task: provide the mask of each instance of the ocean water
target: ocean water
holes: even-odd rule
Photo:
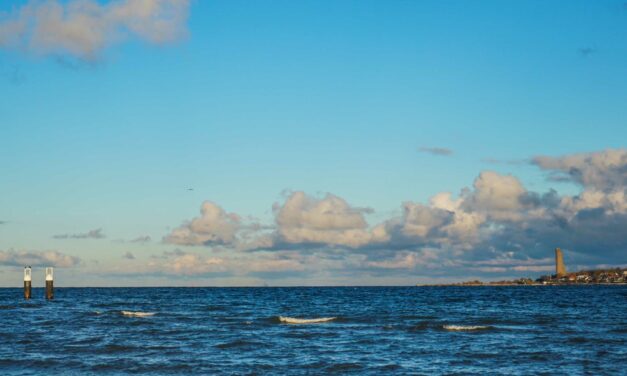
[[[100,374],[105,375],[130,374],[288,375],[343,374],[374,375],[502,374],[627,375],[627,286],[522,287],[384,287],[286,288],[56,288],[54,301],[44,301],[42,289],[33,289],[34,300],[24,302],[21,289],[0,289],[0,375]]]

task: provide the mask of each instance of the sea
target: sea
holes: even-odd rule
[[[43,289],[33,289],[33,299],[25,302],[21,288],[0,288],[0,375],[319,375],[342,374],[367,375],[627,375],[627,286],[588,285],[583,286],[534,286],[464,287],[459,286],[367,287],[160,288],[56,288],[54,301],[45,301]]]

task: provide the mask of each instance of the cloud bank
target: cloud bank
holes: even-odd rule
[[[190,4],[189,0],[117,0],[102,4],[94,0],[72,0],[68,1],[50,0],[31,0],[10,13],[0,14],[0,47],[15,49],[39,55],[67,55],[90,61],[97,60],[105,49],[114,44],[121,43],[131,38],[136,38],[152,44],[165,44],[175,42],[187,34],[186,26]]]
[[[259,257],[278,257],[292,269],[322,274],[363,273],[378,275],[401,273],[428,275],[470,275],[474,273],[538,273],[552,270],[552,249],[559,246],[567,250],[570,265],[627,264],[627,149],[610,150],[554,157],[540,156],[533,158],[532,163],[547,173],[548,181],[567,181],[578,186],[580,190],[576,195],[560,195],[557,191],[535,192],[528,190],[517,177],[490,171],[481,171],[470,187],[464,188],[457,194],[442,192],[435,195],[426,203],[408,201],[401,204],[401,214],[378,223],[369,224],[366,217],[372,210],[352,206],[347,200],[332,194],[316,197],[300,191],[293,192],[273,207],[274,224],[260,226],[258,231],[242,224],[240,216],[225,211],[215,203],[204,202],[200,216],[172,231],[163,241],[183,245],[226,246],[236,255],[242,252]],[[248,256],[241,262],[256,263],[255,256]],[[220,266],[228,270],[231,264],[225,262]]]

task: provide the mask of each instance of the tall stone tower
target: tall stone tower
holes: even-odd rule
[[[556,248],[555,250],[556,270],[556,274],[558,278],[566,275],[566,270],[563,259],[563,254],[560,248]]]

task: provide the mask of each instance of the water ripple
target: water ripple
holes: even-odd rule
[[[360,375],[405,374],[437,375],[442,374],[621,374],[626,367],[627,329],[627,286],[566,287],[549,288],[461,287],[351,288],[228,288],[56,289],[55,301],[47,302],[40,298],[24,302],[21,289],[0,289],[0,375],[49,374],[258,374],[265,375],[356,374]]]

